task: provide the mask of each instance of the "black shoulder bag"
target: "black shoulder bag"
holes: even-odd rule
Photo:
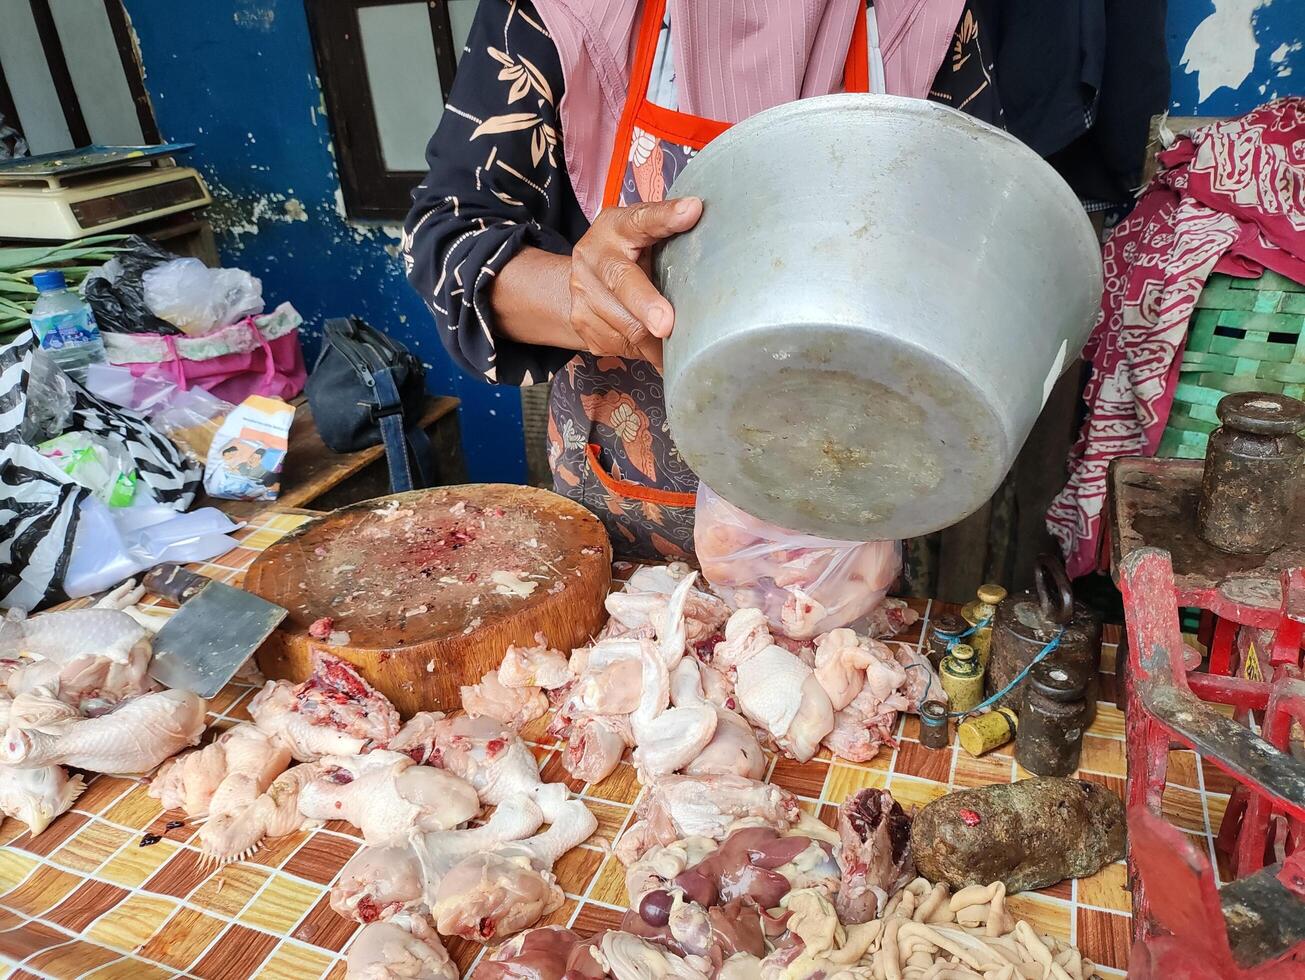
[[[305,390],[322,441],[336,453],[352,452],[383,442],[386,451],[392,493],[435,485],[432,447],[420,421],[426,398],[425,375],[420,361],[401,345],[356,317],[327,320],[320,354]]]

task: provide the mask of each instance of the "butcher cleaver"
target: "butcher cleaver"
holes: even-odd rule
[[[206,699],[215,696],[287,615],[287,610],[250,593],[173,565],[160,565],[144,576],[143,584],[148,591],[175,601],[181,606],[155,635],[149,675],[167,687],[191,691]]]

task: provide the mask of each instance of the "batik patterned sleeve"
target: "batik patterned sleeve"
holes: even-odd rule
[[[459,366],[492,382],[519,385],[545,381],[571,358],[573,352],[518,343],[496,333],[489,293],[498,271],[525,246],[567,255],[586,225],[565,172],[557,108],[562,96],[563,78],[559,58],[541,18],[527,0],[483,0],[476,15],[445,110],[427,151],[429,174],[414,192],[414,204],[405,224],[404,257],[408,278],[433,313],[441,341]]]

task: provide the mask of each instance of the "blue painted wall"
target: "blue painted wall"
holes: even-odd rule
[[[462,435],[472,480],[521,482],[525,473],[519,398],[514,390],[490,387],[456,370],[435,338],[428,313],[401,276],[395,233],[350,223],[343,217],[329,128],[325,120],[302,0],[125,0],[140,42],[148,89],[165,138],[198,143],[192,159],[206,175],[220,201],[214,215],[224,261],[259,275],[269,301],[291,300],[314,328],[327,316],[353,312],[399,336],[429,363],[431,389],[462,397]],[[1179,0],[1170,0],[1167,33],[1173,76],[1174,114],[1234,114],[1275,96],[1305,93],[1305,0],[1217,0]],[[1201,101],[1196,69],[1237,75],[1226,63],[1210,68],[1208,58],[1185,67],[1182,63],[1192,35],[1203,22],[1220,40],[1221,58],[1238,51],[1251,69],[1235,87],[1220,87]],[[317,345],[310,329],[306,342],[311,357]]]
[[[1277,97],[1305,94],[1305,3],[1300,0],[1169,0],[1166,32],[1172,72],[1172,109],[1174,115],[1236,115]],[[1233,87],[1223,85],[1201,98],[1199,67],[1210,63],[1210,58],[1199,56],[1182,64],[1192,38],[1197,29],[1209,30],[1220,46],[1223,63],[1213,67],[1217,79],[1227,73],[1233,80],[1246,68],[1250,69],[1241,82]]]
[[[397,231],[351,224],[343,216],[329,127],[324,115],[302,0],[125,0],[139,42],[147,86],[164,139],[198,143],[189,161],[203,172],[219,202],[212,214],[224,263],[243,267],[262,279],[268,304],[290,300],[307,320],[305,346],[311,363],[318,346],[316,333],[325,318],[352,313],[399,337],[429,365],[430,390],[460,396],[463,446],[473,481],[523,482],[525,475],[519,394],[515,389],[491,387],[456,370],[437,340],[429,313],[405,282],[397,252]]]

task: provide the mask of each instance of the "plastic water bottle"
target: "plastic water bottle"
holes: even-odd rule
[[[63,272],[55,269],[36,273],[32,279],[39,292],[31,317],[31,327],[42,348],[48,352],[64,371],[80,383],[84,383],[87,375],[87,366],[92,363],[104,363],[107,359],[100,332],[91,309],[79,296],[69,290]]]

